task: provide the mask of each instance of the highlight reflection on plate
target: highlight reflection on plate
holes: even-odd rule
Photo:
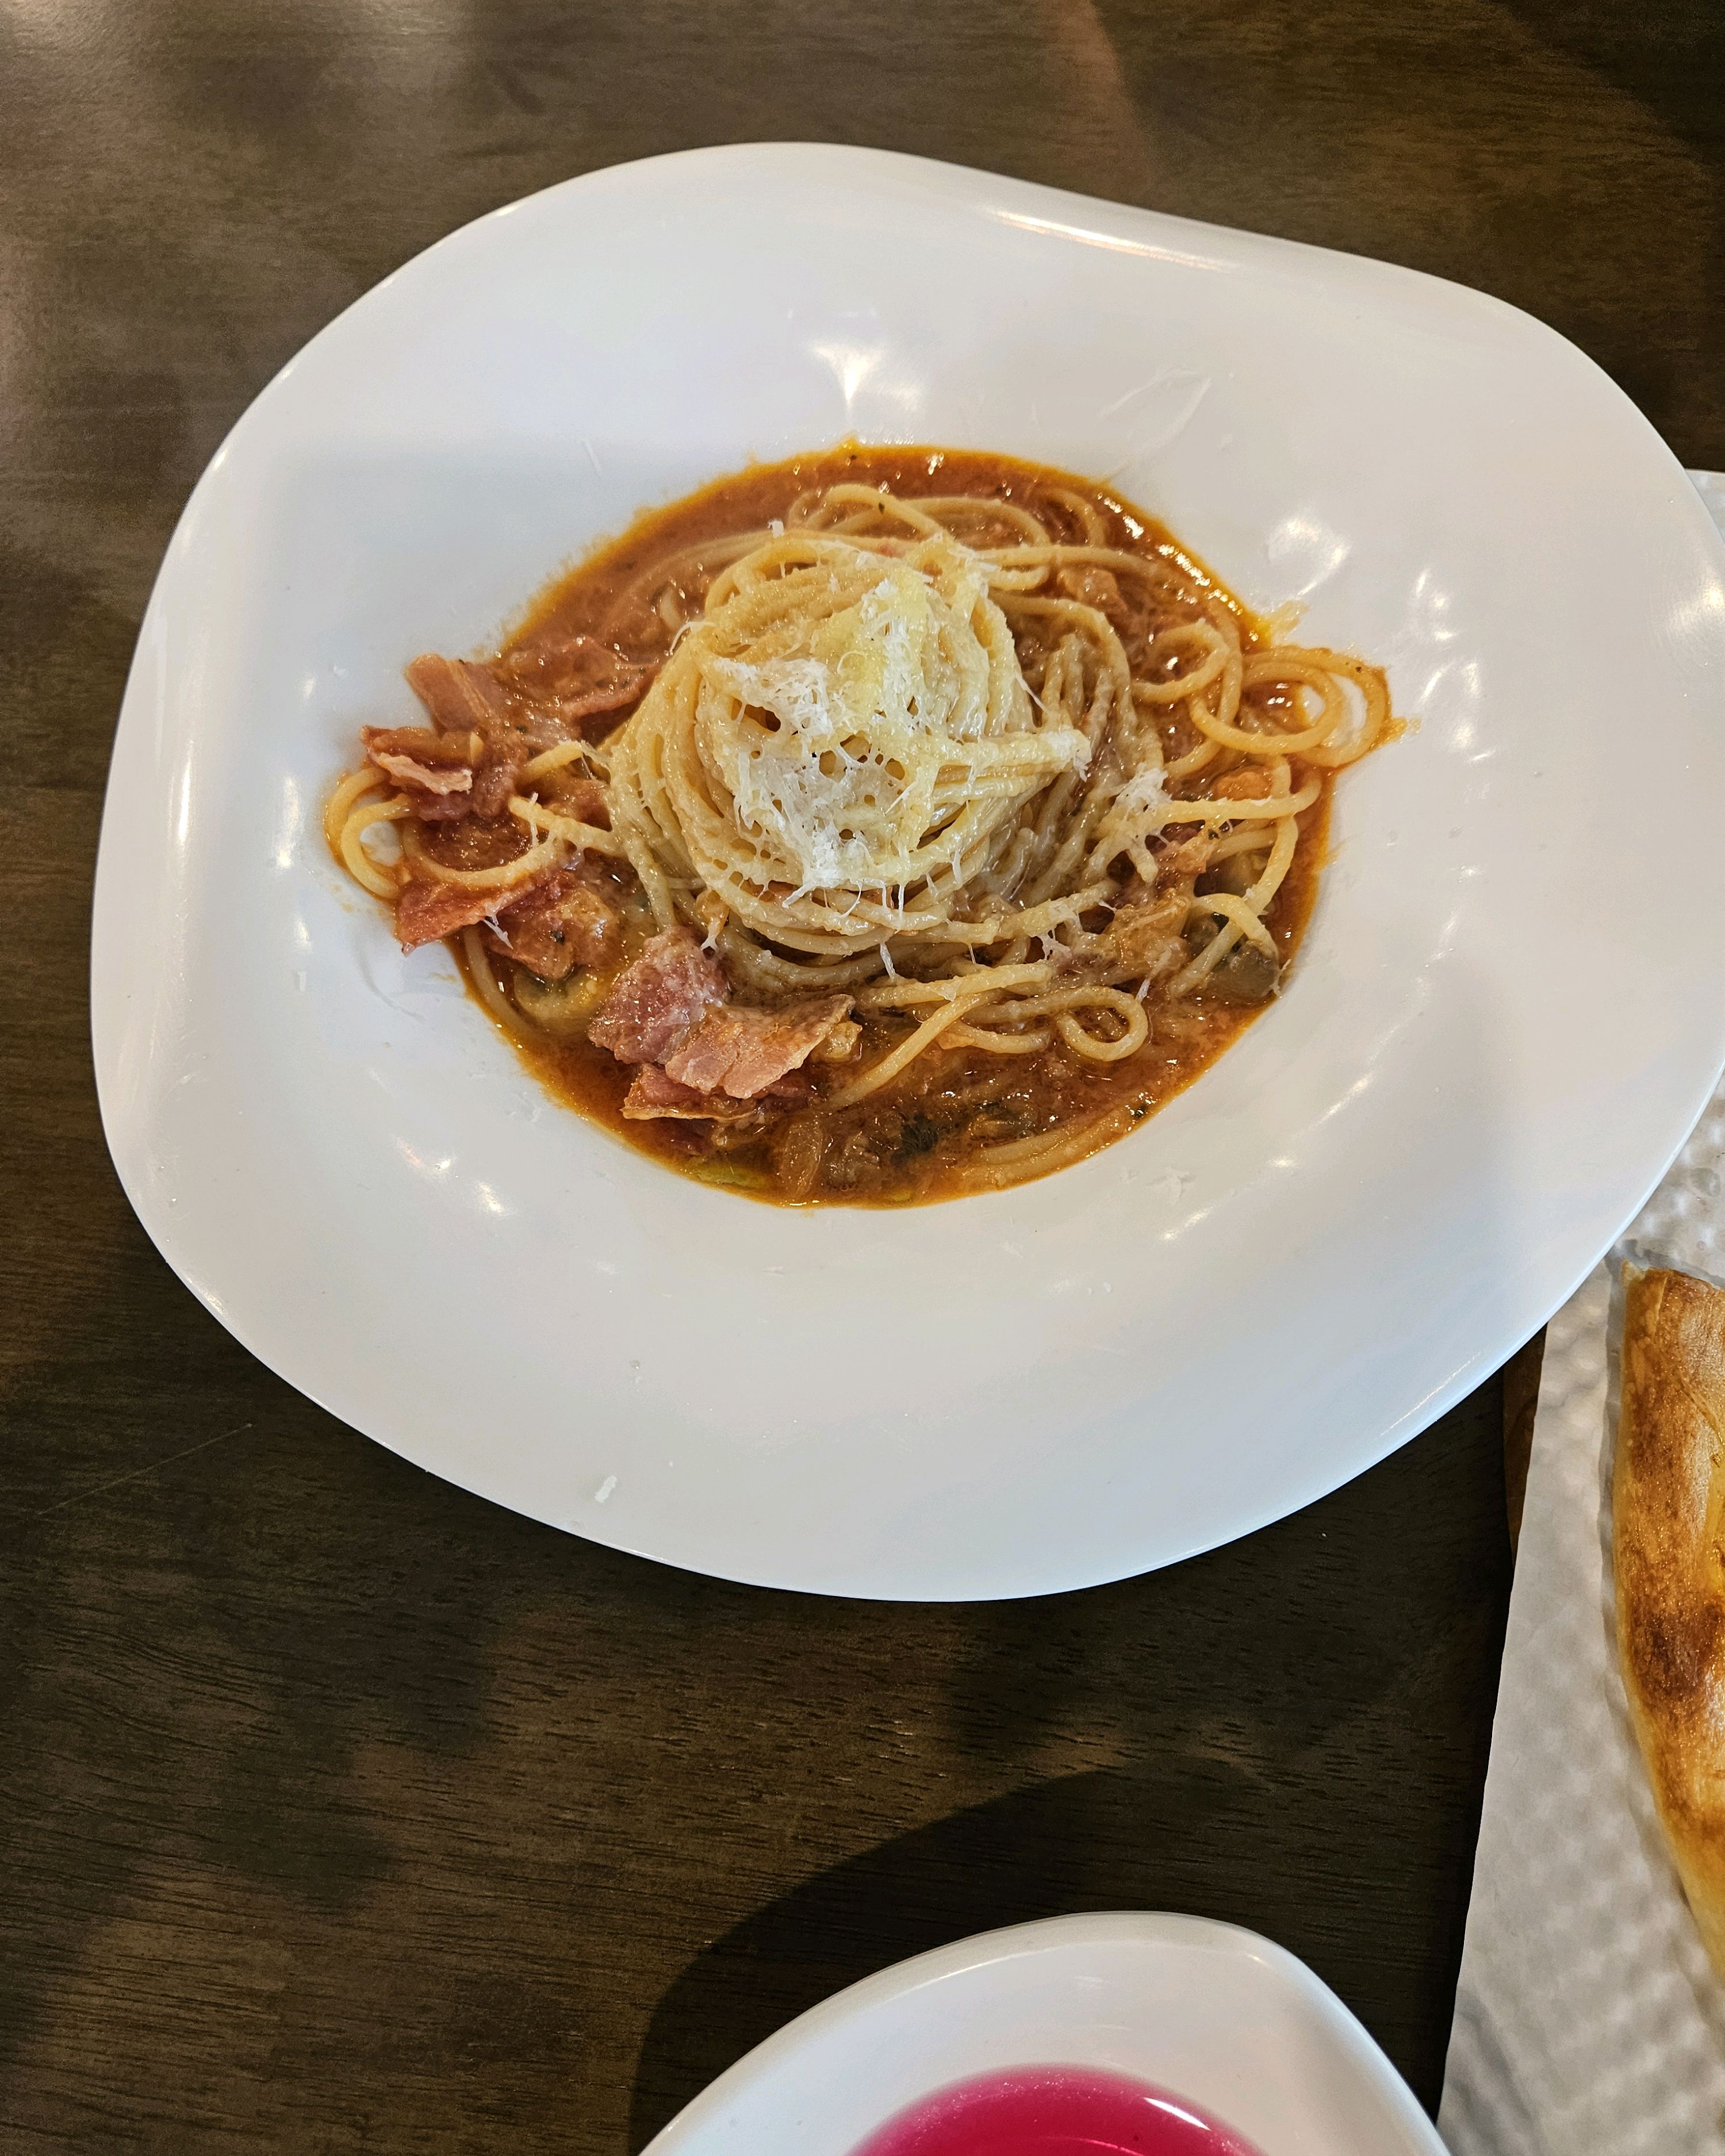
[[[1581,354],[1513,310],[1410,273],[870,151],[768,146],[691,153],[576,180],[454,234],[353,307],[284,371],[234,431],[187,508],[147,614],[120,726],[99,872],[92,1003],[105,1126],[129,1196],[169,1261],[254,1353],[358,1428],[447,1478],[578,1533],[721,1575],[834,1592],[938,1598],[1038,1593],[1131,1573],[1228,1539],[1316,1497],[1415,1434],[1544,1319],[1640,1204],[1708,1093],[1725,1049],[1718,978],[1725,875],[1711,826],[1725,767],[1725,557],[1697,499],[1646,424]],[[1333,860],[1290,988],[1217,1066],[1128,1140],[1039,1184],[901,1214],[768,1209],[675,1178],[547,1102],[438,960],[403,960],[322,852],[316,810],[358,725],[410,717],[399,667],[418,649],[480,648],[557,567],[635,511],[742,464],[846,434],[994,447],[1118,480],[1257,605],[1303,596],[1301,635],[1380,658],[1415,733],[1358,771],[1337,805]]]

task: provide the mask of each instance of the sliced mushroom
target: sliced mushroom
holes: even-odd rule
[[[1214,1001],[1239,1005],[1257,1004],[1270,1000],[1280,989],[1281,965],[1277,957],[1253,944],[1237,942],[1202,983],[1202,993]]]
[[[519,965],[514,971],[515,1000],[524,1014],[554,1040],[568,1040],[585,1038],[588,1024],[616,978],[614,971],[578,967],[562,981],[547,982]]]

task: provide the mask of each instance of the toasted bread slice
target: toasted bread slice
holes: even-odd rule
[[[1614,1538],[1618,1641],[1631,1712],[1663,1826],[1705,1946],[1716,1969],[1725,1976],[1725,1291],[1680,1271],[1626,1270],[1620,1416],[1614,1481]]]

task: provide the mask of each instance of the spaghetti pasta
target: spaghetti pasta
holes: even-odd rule
[[[845,1179],[859,1130],[931,1089],[918,1069],[974,1080],[975,1111],[933,1137],[947,1188],[987,1188],[1041,1173],[1129,1127],[1123,1085],[1147,1099],[1147,1056],[1182,1065],[1191,1042],[1230,1035],[1274,991],[1295,939],[1330,779],[1395,730],[1382,671],[1344,652],[1265,641],[1240,608],[1177,545],[1103,491],[1000,459],[852,452],[732,483],[757,509],[778,493],[779,513],[655,545],[651,524],[603,578],[578,570],[528,637],[539,661],[584,595],[578,636],[651,683],[603,738],[559,737],[531,699],[499,815],[466,814],[489,774],[435,762],[448,737],[377,753],[331,793],[325,826],[333,850],[365,888],[456,927],[475,993],[509,1025],[511,971],[532,976],[530,1052],[543,1053],[556,997],[510,938],[524,906],[573,906],[572,878],[609,878],[598,901],[629,919],[630,954],[697,937],[732,993],[762,1011],[851,1010],[850,1061],[817,1043],[768,1091],[689,1100],[674,1061],[639,1116],[657,1150],[673,1143],[758,1158],[762,1189],[802,1196],[922,1194],[927,1176]],[[1060,1106],[1024,1130],[1025,1074],[1058,1071]],[[502,757],[498,728],[466,685],[490,757]],[[385,823],[400,835],[393,860],[365,843]],[[510,702],[511,647],[495,665]]]

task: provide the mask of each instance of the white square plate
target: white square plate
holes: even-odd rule
[[[886,1597],[1004,1596],[1079,1586],[1171,1562],[1305,1504],[1419,1431],[1545,1318],[1632,1214],[1676,1149],[1724,1059],[1725,556],[1692,489],[1642,418],[1582,354],[1512,309],[1406,271],[874,151],[762,146],[690,153],[578,178],[461,230],[389,279],[320,335],[254,403],[199,483],[169,552],[142,630],[116,747],[98,880],[92,1004],[104,1122],[128,1195],[168,1260],[256,1355],[352,1424],[441,1475],[561,1527],[677,1563],[752,1581]],[[1413,732],[1344,780],[1322,899],[1287,993],[1198,1084],[1123,1143],[1033,1186],[906,1212],[771,1209],[670,1174],[542,1096],[434,950],[403,960],[381,911],[347,888],[322,849],[317,811],[362,723],[412,716],[399,669],[418,649],[480,648],[559,566],[635,512],[745,462],[827,444],[845,435],[993,448],[1117,479],[1256,604],[1304,599],[1304,635],[1383,660]]]

